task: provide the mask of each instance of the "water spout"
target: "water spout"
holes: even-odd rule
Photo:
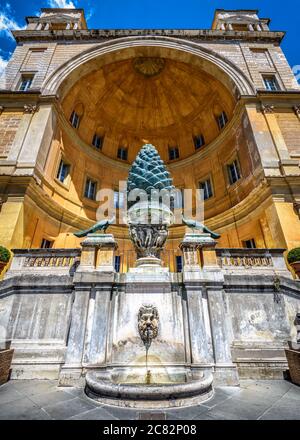
[[[151,384],[151,372],[148,368],[148,353],[153,339],[157,338],[158,332],[158,328],[159,318],[157,308],[151,305],[144,305],[139,309],[138,318],[138,327],[140,336],[144,344],[146,352],[146,384]]]

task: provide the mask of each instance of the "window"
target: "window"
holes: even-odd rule
[[[175,147],[169,147],[169,160],[174,160],[179,158],[179,150],[177,146],[173,146]]]
[[[241,178],[238,162],[239,161],[235,160],[233,162],[228,165],[227,166],[228,173],[230,184],[234,184],[236,182]]]
[[[79,127],[80,119],[79,115],[74,111],[73,111],[70,117],[70,122],[73,127],[77,129]]]
[[[121,261],[121,257],[119,256],[115,256],[114,261],[114,267],[116,272],[119,273],[120,271]]]
[[[21,81],[19,88],[20,91],[26,91],[30,89],[33,81],[33,75],[28,75],[26,76],[22,76]]]
[[[263,76],[263,78],[266,90],[271,91],[276,91],[280,90],[280,88],[276,78],[274,75],[270,75],[272,76]]]
[[[127,148],[123,147],[119,147],[118,150],[117,156],[119,160],[120,159],[126,161],[128,156],[128,152]]]
[[[182,256],[176,256],[176,269],[177,273],[181,273],[183,268],[183,260]]]
[[[220,131],[221,130],[225,127],[228,121],[228,119],[227,115],[224,110],[220,115],[217,116],[217,120]]]
[[[84,197],[89,198],[87,199],[95,200],[96,198],[96,196],[97,182],[92,180],[89,178],[87,178],[85,186]]]
[[[199,183],[199,188],[203,190],[203,194],[204,200],[206,200],[212,197],[213,195],[211,180],[209,179],[208,179],[204,181]]]
[[[41,245],[40,247],[44,249],[47,249],[52,248],[53,244],[53,242],[49,240],[45,239],[42,239]]]
[[[115,191],[114,192],[114,208],[118,209],[123,208],[124,208],[125,194],[123,192]]]
[[[67,178],[69,174],[70,169],[70,165],[66,163],[62,160],[61,159],[57,175],[57,178],[60,182],[65,183]]]
[[[95,134],[92,141],[92,145],[96,148],[100,150],[102,149],[103,143],[103,137],[99,136],[100,135]]]
[[[249,240],[242,241],[242,244],[244,248],[253,249],[257,248],[256,247],[256,244],[254,239],[247,239]]]
[[[200,135],[194,136],[193,141],[194,139],[194,145],[196,150],[200,148],[205,145],[205,140],[203,135],[202,134]]]

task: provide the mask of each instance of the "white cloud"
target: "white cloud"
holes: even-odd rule
[[[72,9],[76,8],[73,2],[68,0],[50,0],[50,6],[53,8],[65,8],[69,9],[74,8]]]
[[[88,11],[86,15],[86,19],[87,21],[91,19],[90,18],[94,15],[95,11],[94,8],[92,8],[89,10]]]
[[[0,55],[0,78],[4,72],[5,69],[7,65],[8,61],[6,60]]]
[[[11,32],[9,31],[14,30],[20,30],[25,28],[20,26],[19,26],[15,20],[7,15],[5,11],[0,11],[0,35],[4,35],[10,38],[13,38]]]

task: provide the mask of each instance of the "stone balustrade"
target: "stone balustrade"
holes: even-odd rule
[[[283,254],[286,249],[238,249],[216,248],[217,261],[219,266],[223,271],[228,272],[244,270],[267,271],[285,274],[290,274],[287,268]]]
[[[290,276],[290,272],[287,268],[283,254],[285,249],[243,249],[216,248],[217,264],[224,273],[240,272],[244,269],[251,271],[266,271]],[[80,260],[81,254],[81,249],[13,249],[14,257],[10,269],[7,274],[8,277],[19,272],[26,272],[31,269],[39,271],[47,271],[70,270]],[[128,272],[129,266],[134,266],[136,257],[134,251],[121,252],[119,272],[124,273]],[[180,254],[175,250],[164,250],[163,257],[165,267],[170,267],[170,272],[177,272],[176,261],[176,256]]]
[[[81,253],[81,249],[14,249],[13,252],[14,255],[11,266],[6,275],[8,277],[20,273],[28,272],[31,269],[35,271],[57,271],[61,270],[66,271],[70,271],[74,266],[76,262],[80,260]]]

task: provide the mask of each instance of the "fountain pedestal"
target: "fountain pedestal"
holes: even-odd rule
[[[167,200],[158,192],[174,189],[168,172],[154,147],[146,144],[142,149],[132,166],[128,180],[128,190],[143,191],[138,202],[134,201],[127,214],[130,236],[137,254],[136,267],[130,269],[128,273],[119,277],[112,290],[109,313],[109,324],[106,330],[106,357],[100,368],[86,373],[86,391],[87,395],[101,402],[116,405],[149,408],[187,406],[205,401],[213,395],[212,356],[212,348],[208,346],[201,294],[202,290],[198,283],[193,292],[185,292],[191,287],[173,282],[175,276],[169,272],[169,268],[162,267],[160,255],[168,236],[168,227],[174,222],[174,216],[167,204],[159,200]],[[197,253],[199,246],[197,234],[196,240],[188,235],[183,246],[186,260],[185,273],[199,273],[202,265]],[[202,234],[201,246],[211,244],[210,234]],[[146,310],[144,323],[137,323],[141,310]],[[148,310],[158,311],[152,317]],[[152,190],[157,193],[157,197],[153,197]],[[157,326],[154,331],[154,320]]]

